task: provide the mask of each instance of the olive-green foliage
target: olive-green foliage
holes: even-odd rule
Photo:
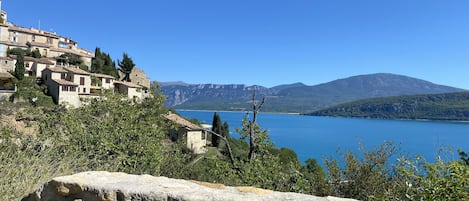
[[[465,164],[469,166],[469,155],[468,153],[463,151],[460,149],[459,148],[458,152],[460,156],[460,158],[464,163]]]
[[[36,50],[31,51],[31,55],[30,56],[34,58],[41,58],[42,56],[39,50],[38,49],[34,49]]]
[[[7,55],[17,55],[17,56],[21,54],[25,56],[29,56],[35,58],[41,58],[42,56],[38,49],[34,49],[32,52],[31,49],[14,48],[12,49],[8,49],[7,51]]]
[[[93,100],[88,103],[89,105],[70,111],[64,111],[58,110],[49,112],[49,115],[41,122],[42,138],[55,139],[54,143],[54,147],[61,152],[70,153],[79,153],[88,159],[88,168],[128,172],[129,173],[136,173],[159,174],[162,148],[161,141],[166,135],[166,130],[165,123],[160,115],[164,113],[161,100],[158,96],[153,99],[145,99],[140,104],[116,95],[110,95],[97,100]]]
[[[406,198],[413,200],[469,200],[469,165],[467,165],[461,160],[445,162],[439,159],[433,164],[427,162],[420,157],[416,157],[415,160],[400,159],[399,173],[406,185],[404,185]]]
[[[302,166],[301,171],[305,179],[308,184],[309,185],[307,189],[309,190],[307,193],[320,196],[324,196],[332,194],[332,190],[331,187],[327,181],[327,179],[326,174],[321,166],[317,163],[316,159],[310,158],[305,161],[306,165]]]
[[[0,200],[17,200],[36,189],[45,182],[54,177],[73,173],[85,170],[82,164],[86,164],[86,159],[78,155],[72,157],[68,155],[63,155],[57,156],[55,151],[47,149],[40,149],[45,146],[43,142],[40,142],[30,137],[22,136],[14,130],[2,129],[0,132],[0,137],[2,141],[0,145]]]
[[[15,98],[21,99],[31,104],[31,105],[45,107],[54,107],[55,105],[53,101],[52,97],[45,94],[46,88],[45,86],[40,86],[35,82],[37,81],[35,77],[28,76],[30,77],[24,77],[24,79],[23,80],[19,80],[16,82],[18,87],[17,86],[17,91],[15,95]],[[32,100],[37,99],[35,102]]]
[[[31,192],[48,180],[56,176],[70,174],[82,171],[95,170],[121,171],[136,174],[146,174],[160,175],[162,166],[169,166],[169,156],[163,149],[163,142],[169,126],[160,115],[166,111],[162,104],[163,97],[155,93],[153,99],[146,99],[140,102],[134,102],[117,95],[107,95],[98,100],[92,100],[86,105],[76,109],[66,109],[62,106],[46,107],[30,107],[26,106],[17,114],[17,118],[27,117],[37,122],[40,127],[40,132],[34,136],[27,136],[14,130],[0,128],[0,200],[18,200],[27,193]],[[14,116],[15,112],[3,113]]]
[[[67,64],[75,66],[79,66],[83,64],[83,60],[81,60],[79,55],[74,54],[70,53],[65,53],[57,57],[57,62],[60,63]]]
[[[340,165],[339,161],[332,159],[327,159],[325,163],[329,173],[329,178],[328,178],[335,196],[344,197],[349,197],[362,200],[389,200],[396,199],[396,196],[400,196],[398,182],[393,180],[393,173],[391,165],[389,163],[390,157],[396,154],[396,148],[390,143],[386,143],[369,151],[362,148],[362,156],[358,156],[358,155],[349,151],[342,157],[345,162],[344,166]]]

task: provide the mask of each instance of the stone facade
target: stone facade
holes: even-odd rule
[[[136,67],[134,67],[131,72],[130,77],[130,81],[135,84],[138,85],[142,86],[148,89],[150,88],[150,79],[149,79],[144,71]],[[124,76],[124,74],[120,71],[119,70],[119,75],[122,79]]]
[[[7,21],[7,14],[5,11],[1,11],[0,30],[0,56],[6,57],[8,49],[18,48],[34,50],[38,50],[42,56],[49,58],[54,58],[66,53],[77,54],[86,66],[91,66],[91,61],[94,56],[94,53],[83,48],[79,48],[77,42],[69,38],[57,34],[53,32],[49,32],[33,28],[26,28],[15,25]]]
[[[191,151],[196,154],[201,154],[206,152],[207,140],[207,134],[205,130],[201,127],[190,122],[174,113],[170,113],[164,116],[164,117],[174,123],[179,125],[179,130],[171,131],[170,136],[173,141],[175,141],[185,136],[186,140],[186,147]]]
[[[0,100],[9,100],[11,96],[15,95],[14,94],[17,90],[17,88],[13,81],[13,77],[10,73],[6,73],[0,72]]]
[[[68,105],[73,107],[77,107],[81,106],[81,102],[79,97],[78,90],[79,85],[66,79],[69,71],[68,71],[61,67],[56,67],[52,68],[47,68],[42,71],[42,78],[43,82],[48,88],[48,93],[53,99],[55,103],[60,104]]]

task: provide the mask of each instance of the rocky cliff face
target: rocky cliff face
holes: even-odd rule
[[[295,193],[284,193],[250,187],[230,187],[218,184],[172,179],[164,177],[155,177],[147,175],[133,175],[122,173],[98,172],[84,172],[78,174],[54,178],[50,181],[42,186],[36,191],[23,198],[22,201],[54,201],[58,200],[65,201],[131,201],[135,200],[156,201],[238,201],[288,200],[309,201],[351,201],[351,199],[347,199],[331,197],[319,197]]]
[[[252,96],[252,90],[256,89],[256,92],[263,95],[267,95],[272,94],[272,91],[267,88],[260,86],[248,86],[241,84],[220,85],[218,84],[193,84],[193,85],[177,83],[175,84],[165,83],[161,83],[161,89],[163,93],[167,96],[166,105],[170,107],[180,105],[189,101],[196,101],[202,99],[213,99],[220,98],[226,100],[234,99],[239,100],[249,100]]]

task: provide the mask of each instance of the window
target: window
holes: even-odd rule
[[[106,78],[106,82],[105,80],[106,83],[110,83],[110,78]]]
[[[86,88],[83,88],[83,93],[86,93]]]
[[[32,35],[32,41],[35,42],[36,36],[34,35]]]
[[[66,76],[65,73],[61,73],[61,79],[65,79]]]
[[[67,88],[67,86],[62,86],[62,91],[68,91]]]
[[[61,41],[59,41],[58,46],[60,48],[67,48],[68,46],[69,45],[65,42]]]
[[[29,68],[30,66],[29,62],[28,61],[25,65],[25,67]]]
[[[201,140],[205,140],[206,138],[205,132],[201,132]]]
[[[8,61],[5,61],[5,64],[8,64]]]
[[[70,86],[70,90],[71,92],[75,92],[76,91],[76,87],[74,86]]]
[[[47,43],[52,44],[52,38],[47,38]]]
[[[85,83],[85,78],[84,77],[80,77],[80,85],[84,85]]]

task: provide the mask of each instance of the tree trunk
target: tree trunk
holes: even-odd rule
[[[233,167],[236,168],[235,165],[234,157],[232,151],[231,147],[228,140],[225,136],[222,135],[217,133],[210,130],[206,130],[206,131],[211,133],[212,134],[217,136],[225,142],[229,153],[230,161]]]
[[[256,93],[254,89],[253,94],[252,100],[253,110],[253,117],[251,121],[249,121],[249,137],[250,147],[249,156],[248,156],[250,161],[256,158],[257,147],[256,138],[256,134],[254,128],[254,127],[256,124],[257,119],[257,115],[265,101],[265,97],[264,96],[259,104],[257,104],[255,99]]]

